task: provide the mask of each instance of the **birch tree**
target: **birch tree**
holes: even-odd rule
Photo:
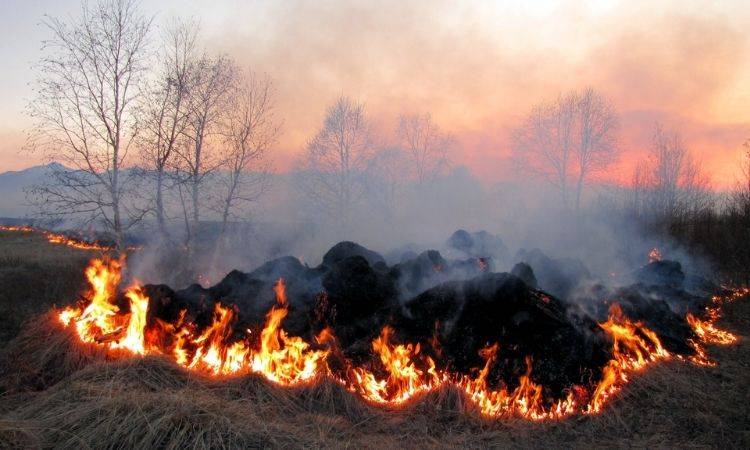
[[[650,209],[661,218],[678,218],[688,216],[694,211],[698,211],[704,208],[709,200],[706,178],[701,171],[699,165],[692,157],[680,133],[666,130],[657,122],[650,151],[647,179],[651,196],[650,201]]]
[[[323,127],[309,142],[306,149],[301,175],[301,189],[309,200],[343,230],[347,229],[354,209],[365,192],[365,176],[373,147],[373,142],[370,125],[365,115],[364,105],[345,97],[340,97],[327,111]]]
[[[566,209],[569,204],[569,192],[571,181],[571,167],[573,159],[573,141],[576,98],[574,94],[567,94],[550,103],[544,103],[534,106],[520,127],[515,130],[512,135],[513,157],[519,169],[543,179],[555,188],[559,193],[563,205]]]
[[[618,127],[618,120],[613,105],[599,93],[590,87],[576,98],[576,117],[575,136],[576,140],[575,157],[578,174],[576,184],[576,210],[580,210],[581,196],[584,185],[591,175],[604,169],[616,160],[619,154],[615,133]]]
[[[38,62],[34,97],[27,110],[34,122],[27,148],[42,152],[50,159],[62,163],[50,175],[49,181],[31,190],[33,201],[39,205],[43,214],[60,217],[73,217],[87,223],[100,223],[114,235],[117,248],[123,248],[123,232],[143,215],[128,201],[129,184],[122,170],[138,130],[136,103],[144,80],[147,42],[151,20],[143,16],[132,0],[103,0],[93,5],[83,4],[80,18],[68,22],[48,17],[43,23],[53,36],[43,44],[45,56]]]
[[[165,205],[165,184],[168,179],[168,171],[180,145],[185,145],[185,134],[190,116],[189,97],[194,82],[196,61],[194,50],[196,44],[198,28],[194,23],[174,21],[165,31],[162,48],[158,55],[159,60],[156,78],[144,99],[143,110],[143,130],[141,142],[142,161],[146,169],[145,173],[153,178],[154,186],[154,211],[160,236],[165,239],[167,235]]]
[[[618,123],[616,112],[610,102],[595,90],[589,88],[581,92],[572,91],[560,96],[553,102],[536,105],[512,135],[513,157],[519,169],[533,175],[538,176],[554,187],[559,193],[563,207],[569,209],[571,202],[571,190],[574,190],[575,209],[580,210],[582,194],[584,187],[592,175],[606,168],[617,159],[619,153],[616,138]]]
[[[220,152],[222,120],[227,112],[233,86],[236,81],[237,71],[233,62],[225,56],[214,57],[204,56],[197,61],[189,95],[188,120],[185,133],[186,143],[178,148],[176,162],[178,177],[178,185],[185,226],[186,243],[193,243],[201,218],[203,189],[210,178],[223,163]]]
[[[426,181],[443,171],[448,165],[448,152],[452,142],[452,136],[442,132],[429,113],[422,115],[402,115],[399,119],[397,134],[409,157],[418,184],[421,185]]]
[[[276,140],[280,129],[274,113],[273,102],[273,88],[271,80],[265,76],[261,77],[251,72],[240,78],[230,101],[225,126],[221,173],[217,177],[217,198],[215,204],[221,220],[221,238],[225,236],[230,218],[247,218],[247,207],[257,200],[267,189],[269,164],[267,158],[267,153]]]

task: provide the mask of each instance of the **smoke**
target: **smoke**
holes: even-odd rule
[[[622,182],[643,151],[655,118],[698,135],[692,151],[706,153],[716,187],[726,187],[734,169],[726,163],[739,154],[742,138],[735,130],[738,124],[747,133],[747,82],[750,77],[747,38],[742,28],[750,9],[715,4],[692,7],[676,3],[659,4],[631,2],[598,8],[586,8],[565,3],[554,7],[523,8],[446,2],[324,3],[295,2],[236,9],[216,27],[206,25],[208,43],[275,79],[279,93],[279,109],[286,122],[276,158],[278,170],[288,171],[300,150],[319,127],[325,108],[343,93],[365,102],[369,115],[384,128],[394,127],[397,114],[431,112],[437,123],[455,135],[459,145],[456,157],[483,181],[491,184],[506,179],[513,173],[507,162],[509,132],[533,104],[565,91],[591,85],[611,99],[624,120],[622,143],[626,150],[618,169],[605,175],[606,180]],[[253,26],[246,26],[247,17],[253,17]]]
[[[687,273],[709,274],[711,269],[708,263],[665,238],[644,234],[642,226],[612,204],[620,201],[621,191],[610,191],[599,185],[589,186],[582,210],[577,212],[562,207],[557,192],[537,179],[487,186],[464,167],[458,166],[422,186],[411,180],[402,186],[393,210],[385,210],[366,196],[351,212],[351,221],[345,228],[333,217],[315,209],[295,184],[295,173],[273,177],[270,191],[252,207],[252,221],[245,223],[233,223],[223,245],[216,244],[218,224],[207,217],[197,246],[189,254],[180,250],[184,238],[178,205],[173,202],[167,215],[171,217],[171,242],[148,241],[145,249],[135,254],[129,266],[133,276],[146,283],[165,283],[179,288],[195,281],[205,286],[215,284],[232,270],[250,272],[269,260],[291,255],[310,267],[318,266],[326,252],[339,241],[353,241],[382,254],[390,266],[431,249],[438,250],[444,259],[455,261],[488,256],[492,272],[510,271],[517,262],[529,262],[539,277],[539,262],[528,258],[531,250],[538,249],[564,267],[574,268],[581,264],[590,274],[585,281],[617,286],[633,282],[632,271],[648,262],[648,251],[657,247],[665,259],[679,260]],[[461,249],[448,242],[449,237],[459,228],[471,232],[486,231],[503,242],[498,246],[476,251]],[[158,236],[146,221],[137,233],[141,236]],[[542,283],[541,289],[552,289]],[[463,278],[458,270],[454,275]]]
[[[190,269],[185,273],[162,273],[159,268],[179,269],[179,254],[143,253],[131,270],[145,281],[193,282],[198,274],[204,282],[216,281],[233,268],[248,271],[271,258],[289,254],[315,267],[327,249],[340,240],[352,240],[387,255],[401,246],[415,251],[433,248],[447,252],[445,241],[456,229],[485,230],[502,238],[510,252],[494,264],[498,270],[510,270],[520,249],[540,248],[552,257],[579,258],[598,278],[626,272],[641,263],[652,246],[664,247],[665,257],[682,254],[668,242],[655,242],[598,200],[613,201],[603,186],[628,180],[634,161],[641,159],[655,120],[686,130],[686,138],[700,150],[713,146],[708,160],[728,162],[748,117],[728,115],[738,111],[727,98],[747,76],[747,38],[741,26],[750,9],[713,5],[694,8],[671,2],[655,6],[639,2],[586,8],[570,4],[528,7],[440,2],[401,3],[294,2],[245,5],[217,3],[203,23],[203,43],[212,54],[225,52],[240,64],[269,75],[276,85],[278,115],[284,118],[283,135],[272,153],[276,168],[271,191],[249,208],[250,225],[235,225],[221,246],[216,246],[216,218],[207,215],[196,246],[189,255]],[[351,220],[344,226],[309,202],[296,186],[295,162],[321,126],[326,107],[343,94],[362,102],[381,147],[394,145],[394,130],[399,113],[431,113],[436,124],[456,138],[449,156],[454,166],[425,186],[402,179],[396,199],[386,205],[377,198],[385,186],[372,186],[363,200],[352,207]],[[622,159],[588,185],[583,211],[566,211],[551,188],[517,174],[509,158],[509,134],[535,103],[590,84],[611,100],[622,119]],[[149,221],[138,231],[156,250],[183,245],[180,202],[170,199],[171,239],[160,243]],[[714,176],[725,175],[728,164],[722,163],[722,170],[711,170]],[[165,12],[185,15],[191,8]]]

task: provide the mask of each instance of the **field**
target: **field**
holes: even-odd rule
[[[489,421],[476,415],[458,392],[448,389],[420,398],[400,410],[385,410],[367,405],[331,381],[298,388],[278,388],[253,375],[222,380],[203,378],[155,357],[111,360],[95,350],[81,346],[45,311],[74,301],[83,284],[82,270],[92,252],[52,245],[36,234],[0,232],[0,343],[2,347],[0,374],[0,448],[30,447],[97,448],[348,447],[477,447],[701,447],[750,448],[750,305],[745,298],[725,306],[725,316],[719,324],[741,337],[735,346],[709,348],[717,367],[699,367],[673,360],[638,375],[600,415],[533,424],[522,420]]]

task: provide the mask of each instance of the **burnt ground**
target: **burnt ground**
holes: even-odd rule
[[[596,417],[573,417],[562,421],[538,424],[517,420],[489,421],[476,417],[458,394],[449,390],[428,395],[398,412],[371,408],[330,382],[294,389],[277,388],[253,376],[217,381],[190,374],[157,358],[103,362],[94,355],[74,354],[54,326],[42,319],[33,319],[53,305],[71,302],[82,285],[82,269],[91,253],[52,245],[33,235],[0,232],[0,345],[3,349],[0,386],[0,448],[57,447],[77,448],[124,447],[371,447],[552,447],[612,446],[621,447],[705,447],[750,448],[750,301],[745,299],[726,306],[720,325],[741,335],[738,345],[708,349],[719,366],[710,369],[676,361],[652,368],[637,377]],[[7,359],[9,353],[17,355],[20,348],[25,358]],[[57,376],[40,377],[40,368]],[[33,321],[22,328],[21,323],[29,318]],[[21,329],[26,334],[14,339]]]

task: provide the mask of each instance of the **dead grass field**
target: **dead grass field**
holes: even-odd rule
[[[714,368],[697,367],[686,363],[672,362],[653,368],[636,377],[600,415],[545,423],[530,423],[520,420],[490,421],[477,416],[459,393],[449,388],[415,400],[404,409],[389,411],[369,406],[331,382],[324,381],[297,388],[278,388],[252,375],[216,381],[202,377],[155,357],[109,360],[104,353],[75,344],[72,337],[44,310],[73,300],[82,283],[82,269],[91,253],[50,245],[37,237],[0,232],[0,341],[3,346],[0,371],[0,448],[265,448],[269,447],[404,448],[573,447],[750,448],[750,301],[743,299],[727,306],[721,325],[741,336],[737,346],[711,348],[710,353],[719,364]]]

